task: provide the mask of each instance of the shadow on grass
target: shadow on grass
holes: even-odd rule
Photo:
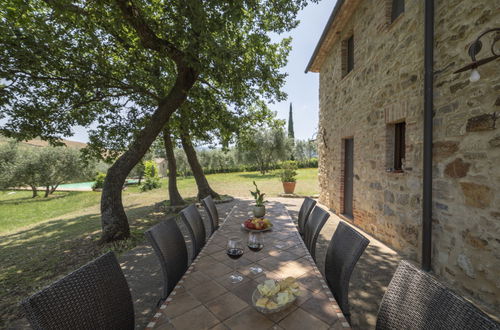
[[[240,177],[248,179],[257,179],[255,180],[267,179],[276,178],[276,175],[275,175],[271,173],[264,174],[256,173],[240,173],[242,174],[237,174],[238,177]]]
[[[67,193],[60,192],[52,194],[54,195],[50,195],[47,197],[43,197],[44,192],[40,193],[43,194],[33,198],[32,196],[28,196],[19,198],[3,200],[0,200],[0,205],[8,205],[12,204],[16,205],[21,204],[27,204],[50,201],[61,198],[66,197],[72,194],[71,192],[65,192]]]
[[[91,214],[65,219],[54,220],[41,223],[29,229],[0,237],[0,286],[0,328],[7,327],[10,322],[23,316],[18,304],[20,300],[88,262],[109,250],[120,252],[127,250],[144,241],[143,231],[166,217],[163,214],[156,212],[152,206],[131,206],[126,208],[131,230],[131,239],[99,246],[97,243],[100,236],[100,214]]]

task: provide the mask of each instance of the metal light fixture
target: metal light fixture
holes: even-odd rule
[[[482,47],[482,43],[480,40],[483,36],[491,32],[499,32],[500,28],[492,28],[481,33],[471,45],[468,50],[468,53],[471,58],[472,62],[468,64],[454,72],[455,74],[469,70],[471,70],[471,74],[469,79],[471,82],[475,82],[479,80],[480,76],[479,72],[477,68],[500,57],[500,54],[495,54],[495,43],[500,39],[497,35],[493,41],[490,48],[492,54],[493,55],[476,61],[476,55],[481,51]]]

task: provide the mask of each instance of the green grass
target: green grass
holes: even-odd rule
[[[18,305],[20,300],[96,257],[108,250],[120,252],[128,250],[144,241],[143,231],[166,217],[155,208],[155,204],[168,199],[167,182],[163,179],[162,188],[142,193],[137,186],[130,186],[124,191],[123,201],[130,223],[132,237],[128,240],[102,246],[97,245],[101,229],[99,209],[100,192],[57,192],[47,200],[42,197],[32,199],[30,191],[18,191],[14,194],[0,190],[0,268],[0,328],[7,327],[14,320],[22,317]],[[213,174],[206,177],[214,190],[221,194],[251,198],[249,190],[254,188],[251,181],[256,181],[260,189],[269,196],[275,196],[282,192],[282,186],[277,178],[269,174],[263,176],[256,172],[241,173]],[[317,169],[299,169],[296,193],[305,195],[318,194]],[[197,189],[193,178],[180,178],[178,182],[180,191],[183,197],[188,198],[196,195]]]
[[[97,204],[100,199],[100,193],[92,192],[56,192],[47,198],[40,196],[33,199],[31,191],[0,191],[0,233],[4,233],[12,231],[18,228],[23,227],[49,219]]]

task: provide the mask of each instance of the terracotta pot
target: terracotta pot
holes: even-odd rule
[[[296,182],[282,182],[285,194],[292,194],[294,193],[295,185],[296,187]]]
[[[254,206],[253,211],[253,213],[255,217],[260,218],[264,217],[265,213],[265,206]]]

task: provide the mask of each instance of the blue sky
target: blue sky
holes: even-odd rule
[[[318,73],[312,73],[305,74],[304,71],[318,41],[335,4],[336,0],[324,0],[317,4],[310,4],[303,10],[299,13],[298,18],[300,21],[300,25],[289,34],[293,37],[292,46],[292,50],[290,54],[288,64],[283,70],[288,73],[287,81],[284,90],[288,95],[288,100],[283,102],[268,105],[276,113],[279,118],[288,120],[289,103],[292,102],[293,106],[295,137],[299,139],[310,139],[317,130],[319,104],[318,103]],[[75,135],[67,139],[83,142],[87,142],[88,138],[86,133],[86,129],[82,127],[75,127]]]

